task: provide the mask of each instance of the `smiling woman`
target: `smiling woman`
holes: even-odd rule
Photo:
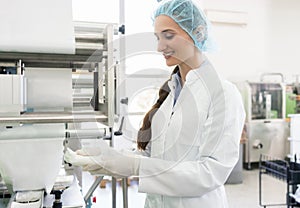
[[[118,151],[110,147],[100,147],[96,155],[79,155],[84,149],[72,154],[69,150],[65,156],[65,160],[74,164],[78,161],[87,161],[83,164],[79,163],[84,169],[94,174],[102,174],[120,177],[139,176],[139,191],[147,193],[145,208],[160,207],[169,208],[173,207],[180,208],[201,207],[212,208],[228,208],[224,184],[238,160],[239,156],[239,145],[241,133],[244,125],[245,113],[241,97],[236,87],[231,83],[220,77],[204,53],[211,49],[211,37],[209,31],[209,24],[202,11],[193,0],[163,0],[157,7],[154,13],[154,33],[157,39],[157,50],[163,56],[167,66],[172,66],[173,70],[168,80],[163,83],[157,93],[157,99],[145,116],[141,128],[139,129],[137,141],[139,152]]]

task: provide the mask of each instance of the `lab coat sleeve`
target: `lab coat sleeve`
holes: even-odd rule
[[[239,156],[239,142],[245,118],[245,114],[240,94],[235,87],[231,83],[225,93],[226,106],[225,113],[226,116],[225,121],[224,130],[218,142],[213,138],[208,138],[206,143],[199,148],[203,149],[199,151],[199,159],[194,161],[185,161],[181,162],[175,161],[167,161],[162,159],[152,158],[141,158],[139,173],[140,177],[139,182],[139,191],[143,192],[170,196],[193,197],[197,197],[202,196],[224,184],[234,166],[238,160]],[[219,126],[215,126],[212,124],[206,128],[211,128],[212,131],[218,131]],[[207,155],[207,149],[212,147],[214,147],[211,153]]]

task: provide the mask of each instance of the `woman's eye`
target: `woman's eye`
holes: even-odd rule
[[[168,33],[167,32],[164,36],[165,38],[169,40],[173,38],[174,36],[174,34]]]

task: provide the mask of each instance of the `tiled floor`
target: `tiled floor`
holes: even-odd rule
[[[230,204],[230,208],[255,208],[262,207],[259,204],[259,173],[258,169],[253,170],[243,170],[243,183],[239,184],[225,184],[225,188],[227,192],[229,204]],[[282,181],[266,175],[262,175],[262,187],[261,191],[262,195],[262,204],[280,204],[285,203],[286,188],[286,184]],[[287,207],[285,206],[275,206],[278,207]]]
[[[243,183],[239,184],[226,184],[225,187],[227,192],[230,208],[259,208],[259,187],[259,173],[257,168],[253,170],[243,170]],[[262,181],[262,188],[263,204],[270,204],[285,203],[286,185],[284,182],[269,176],[263,174]],[[111,188],[111,184],[112,183],[108,182],[106,188],[102,189],[99,188],[93,193],[97,200],[92,207],[99,208],[107,208],[112,207]],[[128,189],[128,208],[142,208],[144,203],[145,198],[145,194],[141,193],[138,193],[138,185],[137,181],[132,181]],[[90,185],[93,181],[94,177],[91,176],[87,173],[83,173],[83,193],[85,193]],[[117,188],[117,208],[123,208],[122,199],[122,190],[120,185],[118,183]],[[275,206],[280,208],[285,206]]]

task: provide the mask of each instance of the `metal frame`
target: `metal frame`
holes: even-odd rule
[[[76,112],[52,113],[25,113],[19,116],[11,117],[0,117],[0,125],[10,125],[20,123],[51,123],[55,122],[62,123],[70,123],[94,121],[100,122],[106,125],[110,128],[110,138],[105,138],[113,140],[113,126],[119,100],[116,93],[117,82],[119,79],[116,70],[117,65],[114,59],[113,36],[115,33],[115,28],[116,24],[108,23],[74,22],[75,34],[76,50],[75,54],[26,53],[18,52],[0,52],[0,66],[11,67],[23,66],[28,67],[62,68],[81,69],[98,72],[98,80],[94,88],[104,87],[105,93],[98,91],[95,101],[96,110],[99,106],[99,111],[92,114],[81,114]],[[86,203],[88,203],[93,192],[103,178],[98,177],[84,198]],[[113,208],[116,208],[116,179],[113,178],[112,194]],[[126,186],[123,185],[123,200],[124,208],[128,208],[127,195],[127,187],[126,180],[124,179]],[[104,86],[99,86],[99,76],[104,74],[105,80]]]

